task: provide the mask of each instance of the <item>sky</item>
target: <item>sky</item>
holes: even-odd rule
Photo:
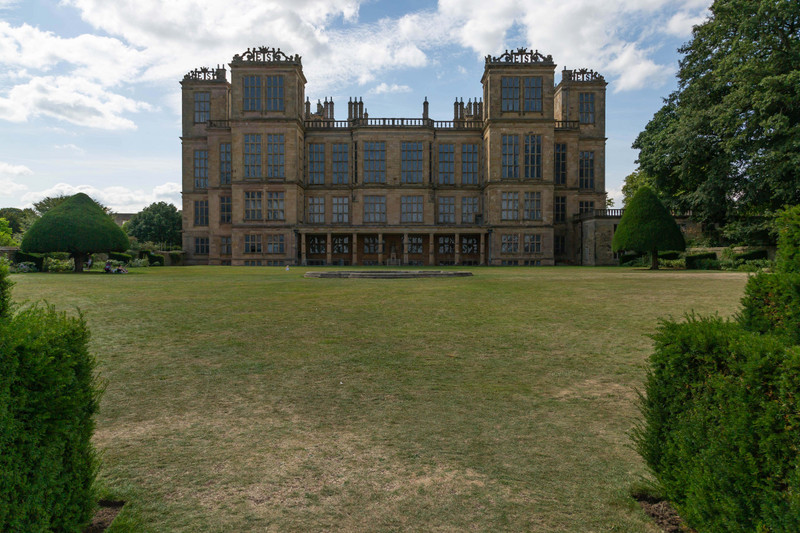
[[[225,65],[249,47],[280,47],[286,54],[301,54],[310,100],[334,98],[337,119],[346,119],[348,97],[361,96],[371,117],[421,117],[423,98],[429,99],[431,119],[451,121],[453,99],[480,96],[484,57],[523,47],[554,56],[557,78],[562,69],[592,68],[608,81],[606,188],[619,208],[624,177],[635,170],[637,153],[630,145],[675,87],[680,46],[690,40],[692,27],[706,19],[710,0],[403,0],[0,0],[0,207],[27,207],[47,196],[84,192],[120,213],[135,213],[153,202],[164,201],[180,206],[180,81],[185,73],[198,67]]]

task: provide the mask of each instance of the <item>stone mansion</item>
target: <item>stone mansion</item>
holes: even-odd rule
[[[336,119],[332,99],[312,105],[307,97],[301,59],[272,48],[256,48],[232,57],[229,81],[226,68],[198,69],[185,74],[182,85],[182,154],[183,244],[188,264],[269,265],[507,265],[614,264],[610,243],[618,214],[605,211],[605,79],[590,70],[562,70],[560,83],[554,84],[556,65],[551,57],[524,48],[485,58],[481,98],[454,101],[452,121],[429,118],[427,98],[422,104],[421,116],[414,118],[370,118],[362,98],[349,99],[346,119]]]

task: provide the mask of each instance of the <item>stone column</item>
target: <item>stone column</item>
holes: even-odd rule
[[[383,235],[384,234],[380,233],[378,235],[378,247],[379,245],[378,261],[379,265],[382,265],[383,263],[384,252]]]
[[[301,233],[301,265],[305,266],[307,264],[306,243],[306,235],[305,233]]]
[[[330,232],[326,234],[326,264],[329,265],[332,263],[332,236]]]
[[[357,233],[353,233],[352,236],[352,260],[351,264],[356,266],[357,262]]]
[[[408,265],[409,260],[408,253],[408,248],[409,240],[408,233],[404,233],[403,236],[403,265]]]
[[[455,233],[454,242],[454,262],[457,266],[458,265],[460,264],[460,235],[459,233]]]
[[[429,265],[433,265],[435,260],[434,252],[435,248],[434,249],[435,243],[435,234],[430,232],[429,237],[429,247],[428,256],[429,254],[428,263]]]
[[[485,242],[486,234],[483,233],[479,235],[480,258],[479,263],[481,265],[485,265]]]

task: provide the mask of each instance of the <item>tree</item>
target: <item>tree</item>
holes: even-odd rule
[[[624,178],[624,183],[622,188],[623,200],[623,205],[627,205],[640,187],[646,185],[652,188],[654,184],[653,178],[645,173],[640,169],[639,168]]]
[[[0,218],[0,246],[17,246],[17,244],[14,240],[12,236],[12,230],[10,225],[8,221],[4,218]]]
[[[12,234],[18,234],[24,232],[32,222],[35,217],[35,213],[31,208],[22,209],[11,207],[0,208],[0,218],[4,218],[10,223]]]
[[[53,208],[57,206],[70,197],[65,195],[57,195],[59,196],[46,197],[39,201],[33,203],[35,213],[39,216],[41,216]],[[111,215],[113,214],[112,210],[95,199],[92,199],[106,214]]]
[[[24,252],[44,253],[51,252],[68,252],[74,260],[76,272],[82,272],[84,262],[90,253],[116,251],[125,251],[129,245],[129,239],[122,230],[103,210],[101,206],[84,193],[78,193],[46,211],[26,232],[20,245]]]
[[[692,212],[694,218],[706,223],[724,225],[734,222],[747,224],[755,216],[772,212],[784,206],[800,204],[800,100],[800,3],[795,0],[714,0],[709,20],[694,28],[692,40],[679,50],[684,56],[680,62],[678,90],[671,94],[633,144],[640,152],[638,162],[642,171],[653,177],[656,189],[673,209]]]
[[[180,213],[174,205],[162,201],[148,206],[131,218],[126,225],[127,233],[142,242],[147,241],[158,243],[164,243],[172,245],[181,245],[181,237],[182,219]]]
[[[671,250],[685,250],[685,243],[682,233],[673,218],[650,187],[642,185],[627,205],[612,240],[612,248],[614,252],[625,251],[650,252],[651,256],[651,269],[658,269],[658,251]]]

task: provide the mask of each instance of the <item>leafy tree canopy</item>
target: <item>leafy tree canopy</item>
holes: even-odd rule
[[[783,206],[800,203],[800,51],[800,3],[796,0],[714,0],[709,20],[694,28],[692,40],[679,50],[684,56],[680,62],[678,90],[671,94],[633,144],[640,152],[638,162],[642,171],[653,178],[655,187],[673,209],[692,212],[699,221],[723,225],[736,221],[747,223],[751,216],[775,211]]]
[[[615,252],[626,251],[649,252],[652,257],[652,268],[658,268],[658,262],[657,255],[658,251],[673,250],[685,250],[685,243],[682,233],[673,218],[649,186],[641,186],[626,207],[612,241],[612,248]]]
[[[39,216],[41,216],[51,209],[59,205],[64,201],[72,197],[65,195],[58,195],[56,196],[46,197],[39,201],[33,203],[35,213]],[[106,214],[111,215],[112,211],[110,208],[93,199],[94,202],[101,207],[101,208]]]
[[[623,205],[628,205],[633,196],[638,190],[642,186],[646,185],[652,188],[654,184],[653,178],[645,173],[640,169],[639,168],[624,178],[624,183],[622,188],[623,200]]]
[[[125,227],[128,234],[143,242],[147,241],[175,245],[181,245],[181,237],[182,219],[181,214],[174,205],[164,202],[160,202],[151,204],[135,215],[129,220]]]
[[[11,227],[8,221],[4,218],[0,218],[0,246],[15,246],[18,244],[13,240]]]
[[[21,247],[24,252],[44,253],[51,252],[68,252],[75,261],[75,271],[80,272],[83,268],[83,263],[88,254],[97,252],[124,251],[129,247],[129,239],[118,225],[106,214],[101,206],[84,193],[78,193],[46,211],[28,230],[23,237]]]
[[[0,208],[0,218],[4,218],[10,223],[12,234],[16,234],[24,232],[32,222],[35,217],[35,213],[31,208],[22,209],[11,207]]]

